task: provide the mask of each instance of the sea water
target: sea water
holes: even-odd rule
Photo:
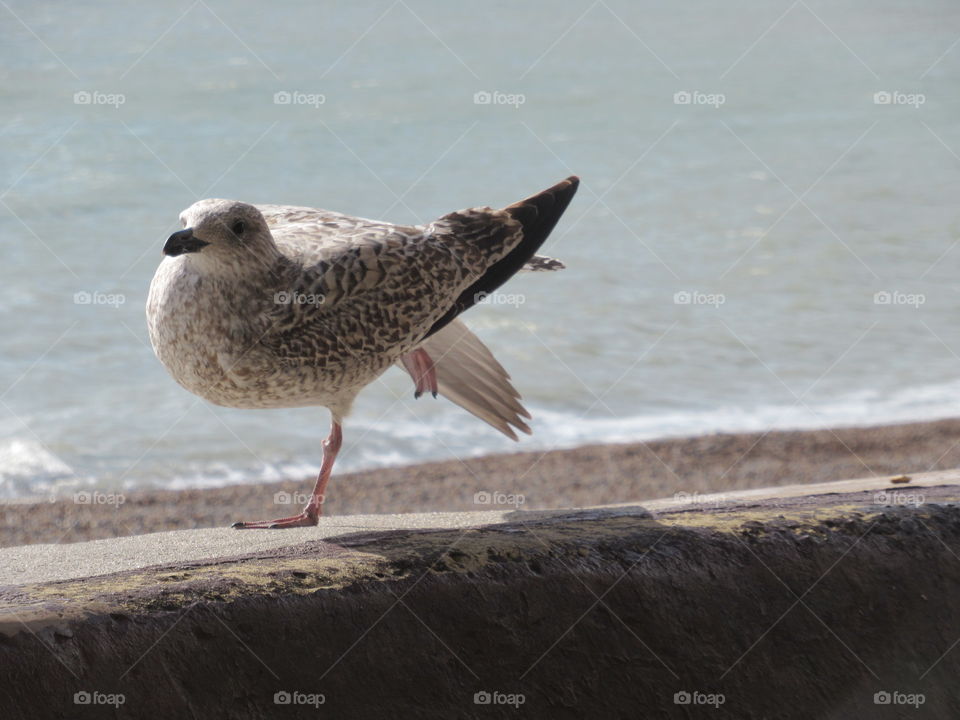
[[[363,393],[346,425],[341,470],[499,452],[716,432],[886,423],[954,416],[960,408],[960,92],[960,6],[950,2],[689,2],[680,4],[632,0],[454,3],[431,0],[301,3],[205,2],[100,3],[96,12],[76,4],[11,1],[0,13],[0,498],[80,488],[185,487],[305,476],[316,469],[330,418],[324,408],[249,412],[214,407],[178,387],[151,353],[143,307],[161,247],[182,209],[204,196],[313,206],[403,223],[420,223],[457,208],[511,203],[575,172],[584,184],[543,251],[566,261],[565,272],[519,276],[464,317],[508,370],[533,415],[534,435],[517,445],[447,401],[414,397],[410,378],[393,369]]]

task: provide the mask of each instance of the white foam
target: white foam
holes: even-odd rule
[[[38,494],[47,492],[63,481],[68,481],[75,477],[73,469],[59,457],[34,440],[14,438],[0,443],[0,497],[5,498],[19,497],[28,494]]]
[[[786,430],[817,429],[837,427],[868,426],[933,420],[960,416],[960,380],[947,383],[906,388],[886,395],[874,390],[855,391],[830,402],[817,404],[800,402],[782,405],[730,406],[701,411],[667,412],[621,418],[575,418],[571,415],[538,408],[534,413],[536,434],[551,437],[558,446],[566,447],[598,442],[624,442],[715,433],[760,432],[773,429]]]
[[[617,443],[717,433],[864,426],[931,420],[960,416],[960,380],[912,387],[886,394],[873,390],[859,390],[820,404],[728,406],[704,410],[654,412],[625,417],[587,417],[532,405],[534,436],[513,444],[454,406],[441,406],[421,424],[403,417],[352,423],[338,467],[339,473],[502,452],[564,448],[596,443]],[[317,472],[321,458],[318,447],[316,455],[241,466],[220,462],[186,461],[181,468],[173,468],[173,477],[130,476],[123,483],[124,491],[147,487],[169,489],[208,488],[310,478]],[[13,439],[0,444],[0,498],[10,499],[61,493],[82,486],[109,484],[109,479],[79,478],[68,464],[38,443],[28,439]]]

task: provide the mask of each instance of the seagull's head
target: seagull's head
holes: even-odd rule
[[[174,257],[185,255],[193,255],[205,265],[238,266],[250,261],[252,255],[262,261],[276,251],[276,246],[264,217],[256,207],[238,201],[215,199],[205,199],[195,203],[181,213],[180,220],[184,229],[174,233],[167,240],[163,248],[164,255]]]

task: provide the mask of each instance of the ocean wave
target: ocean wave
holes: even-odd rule
[[[48,494],[60,486],[77,484],[79,480],[71,467],[61,458],[35,440],[14,438],[0,442],[0,499],[12,499],[25,496]]]
[[[424,423],[381,420],[352,423],[338,467],[340,473],[501,452],[556,449],[599,443],[618,443],[719,433],[753,432],[879,425],[941,419],[960,415],[960,380],[905,388],[889,393],[872,390],[855,391],[827,402],[743,406],[733,405],[701,410],[665,410],[624,417],[583,416],[532,405],[534,435],[514,444],[452,406],[441,408]],[[141,473],[122,482],[122,490],[207,488],[309,478],[317,473],[321,457],[318,446],[315,456],[236,465],[185,458],[168,458],[162,474]],[[0,443],[0,499],[64,495],[82,488],[111,487],[115,480],[78,475],[67,462],[33,439],[13,439]]]
[[[718,433],[759,432],[770,430],[807,430],[840,427],[869,426],[937,420],[960,415],[960,380],[944,383],[904,388],[889,394],[870,389],[851,392],[832,401],[816,403],[800,401],[794,403],[746,406],[729,405],[713,409],[694,411],[672,411],[617,418],[591,418],[571,419],[569,414],[543,409],[537,411],[539,433],[553,438],[559,446],[567,447],[598,442],[627,442]]]

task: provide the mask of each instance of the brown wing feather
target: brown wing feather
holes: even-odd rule
[[[505,215],[512,221],[507,226],[514,230],[518,227],[522,237],[509,253],[488,267],[481,277],[464,290],[449,309],[429,330],[427,337],[441,329],[455,317],[475,304],[480,299],[498,288],[528,263],[549,235],[575,194],[579,184],[579,178],[573,175],[541,193],[509,206],[498,213]],[[440,220],[451,222],[453,232],[460,232],[456,227],[463,224],[459,214],[451,214]]]

